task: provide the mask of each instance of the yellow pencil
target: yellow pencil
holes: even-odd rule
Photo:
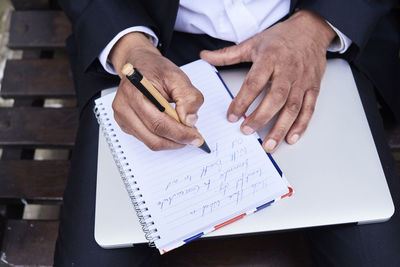
[[[159,109],[159,111],[167,113],[171,117],[177,121],[181,123],[178,115],[175,109],[171,105],[151,83],[135,68],[130,63],[126,63],[123,67],[121,72],[126,76],[135,87],[145,95],[145,97]],[[204,151],[210,154],[211,150],[204,139],[201,135],[202,143],[198,147]]]

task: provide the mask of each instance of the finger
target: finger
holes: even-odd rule
[[[213,65],[217,66],[221,66],[230,65],[242,62],[251,62],[250,55],[250,47],[245,41],[244,43],[237,45],[232,46],[223,48],[218,50],[211,51],[207,50],[200,51],[200,57],[204,60]]]
[[[232,122],[236,122],[241,116],[243,116],[251,104],[255,99],[262,91],[266,86],[269,79],[272,73],[273,67],[272,63],[266,61],[265,64],[255,63],[252,66],[244,81],[242,86],[237,95],[232,101],[228,109],[227,114],[228,120]]]
[[[166,81],[166,85],[173,101],[175,102],[176,106],[176,110],[180,119],[184,124],[188,126],[193,127],[197,121],[198,117],[197,113],[199,109],[204,102],[204,98],[201,92],[196,88],[192,84],[189,79],[183,71],[181,71],[177,74],[176,74],[172,81]]]
[[[130,107],[134,110],[145,126],[154,134],[158,136],[166,138],[180,144],[190,144],[198,146],[202,144],[202,138],[198,132],[196,128],[186,126],[172,118],[164,112],[160,112],[145,96],[136,90],[132,94],[130,103]]]
[[[287,100],[276,121],[272,129],[264,140],[263,145],[264,149],[269,153],[271,153],[276,150],[276,149],[283,140],[287,134],[294,122],[298,116],[301,108],[304,96],[303,90],[295,85],[294,84]]]
[[[295,144],[303,134],[308,126],[309,123],[314,112],[315,107],[317,99],[319,92],[319,88],[314,88],[316,89],[311,89],[306,91],[301,109],[299,115],[290,130],[286,137],[289,144]]]
[[[241,125],[241,129],[244,134],[250,134],[257,130],[263,126],[269,121],[271,120],[273,116],[279,112],[286,102],[291,87],[291,83],[281,76],[277,76],[279,77],[272,79],[271,86],[266,95],[255,111],[250,114]]]
[[[117,97],[113,101],[114,116],[115,120],[123,131],[129,134],[134,136],[145,144],[149,148],[154,151],[175,149],[182,148],[184,145],[177,143],[165,138],[158,136],[154,134],[145,126],[141,120],[134,111],[130,107],[128,103],[124,103],[123,101],[119,101]]]

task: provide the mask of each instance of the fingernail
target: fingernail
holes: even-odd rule
[[[275,147],[277,143],[276,142],[275,140],[271,139],[269,139],[265,144],[265,146],[264,147],[267,152],[271,152]]]
[[[228,120],[231,122],[235,122],[239,119],[238,116],[237,116],[233,114],[229,114],[228,116]]]
[[[198,138],[197,138],[193,140],[190,144],[198,147],[202,145],[203,142],[204,141]]]
[[[193,127],[197,121],[198,119],[198,115],[196,114],[189,114],[186,116],[186,120],[185,124],[188,126]]]
[[[292,144],[296,143],[299,139],[300,136],[298,134],[294,134],[290,139],[290,143]]]
[[[242,128],[242,132],[247,135],[249,135],[255,132],[254,131],[251,127],[250,127],[246,125],[247,126],[243,126]]]

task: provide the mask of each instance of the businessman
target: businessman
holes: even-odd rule
[[[245,1],[237,0],[215,1],[146,1],[124,0],[107,1],[95,0],[89,1],[61,0],[60,3],[73,24],[74,33],[67,41],[81,114],[79,129],[64,201],[55,257],[55,266],[131,266],[158,263],[154,249],[143,247],[103,251],[95,242],[93,236],[97,141],[98,128],[92,113],[93,100],[101,89],[120,84],[113,105],[116,120],[124,131],[136,137],[153,150],[176,149],[195,142],[198,137],[195,128],[198,110],[203,102],[201,94],[177,66],[201,58],[216,66],[224,66],[251,61],[251,68],[240,90],[227,111],[227,119],[233,123],[240,118],[269,81],[272,86],[256,110],[241,124],[242,134],[251,134],[267,123],[275,115],[279,115],[271,131],[263,141],[264,150],[274,152],[283,140],[292,145],[301,138],[312,116],[326,64],[326,55],[343,57],[350,61],[396,207],[399,201],[399,186],[390,152],[385,141],[374,95],[375,88],[395,116],[399,115],[398,104],[399,96],[395,86],[395,75],[391,75],[390,70],[395,70],[399,42],[391,24],[383,18],[391,6],[391,1],[334,1],[303,0]],[[378,266],[395,266],[399,264],[400,237],[400,220],[397,214],[387,223],[360,227],[349,225],[306,230],[313,260],[316,266]],[[120,72],[123,65],[128,62],[141,67],[141,71],[167,99],[176,103],[176,109],[185,126],[161,114],[155,115],[151,108]]]

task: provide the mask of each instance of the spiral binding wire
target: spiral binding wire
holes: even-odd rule
[[[134,175],[127,159],[116,135],[106,111],[102,103],[100,103],[95,105],[94,112],[110,149],[114,160],[118,168],[121,177],[132,202],[142,228],[145,234],[145,238],[149,241],[149,246],[155,246],[154,241],[162,238],[157,234],[158,230],[155,228],[155,224],[147,207],[145,206],[146,202],[144,200],[136,181],[134,179]],[[131,182],[135,186],[131,187]]]

